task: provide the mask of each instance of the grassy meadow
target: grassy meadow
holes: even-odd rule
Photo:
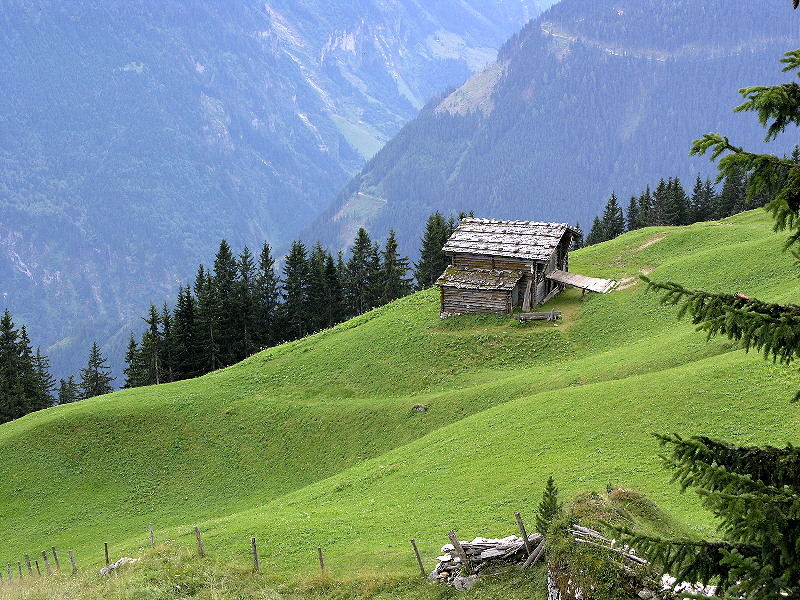
[[[0,427],[0,566],[48,548],[73,549],[84,572],[103,564],[102,542],[110,542],[113,556],[146,556],[146,567],[164,575],[194,544],[192,526],[200,525],[213,565],[241,565],[207,577],[209,583],[249,564],[249,538],[256,535],[263,549],[261,588],[267,598],[326,596],[357,595],[349,585],[402,597],[439,598],[451,593],[410,583],[417,568],[407,540],[415,536],[430,568],[451,527],[465,538],[515,534],[514,511],[530,521],[547,477],[552,474],[566,499],[586,490],[604,491],[608,484],[638,490],[656,502],[689,535],[713,535],[713,523],[693,494],[680,494],[659,463],[653,432],[712,435],[740,442],[799,443],[800,410],[788,402],[800,384],[796,369],[769,364],[721,339],[707,340],[642,289],[638,274],[721,292],[743,292],[766,300],[793,302],[800,292],[791,255],[781,252],[783,240],[764,211],[751,211],[719,222],[643,229],[571,254],[571,271],[623,280],[620,290],[600,296],[569,290],[543,308],[563,311],[562,322],[522,324],[502,316],[470,316],[439,320],[437,291],[420,292],[318,334],[259,353],[241,363],[194,380],[125,391],[39,412]],[[81,580],[86,597],[163,597],[108,591],[114,582]],[[473,597],[505,597],[520,580],[500,578]],[[317,545],[325,549],[330,580],[315,579]],[[154,524],[160,551],[146,551],[148,522]],[[18,586],[12,597],[38,597],[42,586]],[[187,559],[185,568],[204,572],[205,566]],[[237,590],[255,577],[240,572]]]

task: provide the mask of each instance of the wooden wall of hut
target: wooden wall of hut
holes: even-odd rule
[[[441,287],[441,308],[443,312],[457,314],[480,314],[484,313],[495,314],[512,313],[511,291],[495,290],[476,290]]]

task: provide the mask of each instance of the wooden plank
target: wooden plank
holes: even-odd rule
[[[617,283],[616,281],[608,279],[602,279],[589,277],[574,273],[570,273],[556,269],[546,275],[548,279],[578,288],[599,293],[607,293],[613,290]]]
[[[516,511],[515,515],[515,519],[517,523],[519,529],[526,549],[526,554],[530,555],[533,549],[530,542],[523,522],[520,513]]]
[[[462,567],[463,567],[468,575],[471,574],[471,568],[469,559],[460,542],[458,539],[454,530],[451,530],[448,535],[451,542],[457,555],[461,560]]]

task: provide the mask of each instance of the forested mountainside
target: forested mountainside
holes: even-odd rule
[[[366,165],[306,234],[330,244],[344,244],[361,224],[378,236],[393,227],[401,240],[417,240],[426,216],[435,210],[451,213],[474,210],[477,216],[579,222],[587,228],[614,190],[624,201],[645,182],[677,174],[690,186],[697,174],[713,176],[713,166],[704,158],[689,158],[690,142],[708,131],[720,131],[747,147],[759,147],[764,132],[749,119],[733,114],[730,107],[740,104],[739,86],[782,81],[779,59],[797,44],[797,23],[787,17],[785,3],[771,0],[754,10],[749,0],[599,0],[562,0],[503,45],[497,62],[455,90],[434,100]],[[402,248],[413,255],[417,248]]]
[[[189,279],[197,263],[210,255],[223,236],[236,246],[286,242],[313,218],[372,154],[446,84],[457,84],[495,58],[497,46],[550,1],[448,0],[422,5],[416,0],[393,0],[389,2],[294,0],[220,2],[140,0],[110,3],[9,0],[0,14],[0,182],[0,299],[44,343],[58,373],[76,370],[96,336],[118,365],[129,328],[151,300],[174,295],[178,281]]]

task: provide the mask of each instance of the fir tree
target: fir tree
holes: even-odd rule
[[[198,336],[198,326],[195,300],[189,287],[180,286],[173,315],[174,360],[175,378],[179,380],[196,376],[202,372],[200,361],[202,354],[197,342]]]
[[[607,238],[604,230],[604,226],[599,217],[595,216],[593,223],[586,241],[586,245],[589,246],[605,241]]]
[[[81,392],[81,398],[85,399],[109,393],[113,390],[111,383],[114,379],[110,373],[110,368],[106,365],[106,360],[103,356],[97,343],[93,342],[86,368],[80,370],[81,379],[79,385]]]
[[[361,314],[375,306],[377,272],[376,271],[377,253],[368,234],[364,228],[360,228],[357,233],[351,251],[351,255],[346,264],[345,297],[350,314],[355,315]]]
[[[398,245],[394,231],[390,229],[382,255],[381,273],[379,278],[382,287],[381,294],[381,303],[385,304],[409,294],[412,289],[412,281],[407,276],[409,265],[408,258],[398,255]]]
[[[78,401],[80,398],[80,391],[75,381],[73,376],[69,376],[66,380],[62,378],[59,383],[57,401],[59,405],[72,403]]]
[[[34,355],[34,365],[37,381],[37,410],[56,405],[54,394],[56,388],[55,380],[50,371],[50,363],[48,357],[42,354],[38,346]]]
[[[454,227],[447,221],[441,213],[437,212],[429,217],[423,237],[420,252],[420,260],[415,266],[414,276],[416,280],[418,289],[425,289],[432,286],[448,266],[449,260],[442,250],[453,231]]]
[[[304,336],[307,332],[309,275],[306,249],[302,242],[296,241],[292,245],[290,251],[285,260],[283,272],[283,286],[284,302],[282,308],[284,325],[287,339],[296,339]]]
[[[327,293],[327,297],[325,307],[325,317],[326,315],[325,327],[331,327],[344,319],[344,304],[343,285],[341,280],[340,271],[331,254],[328,252],[325,261],[325,286]]]
[[[544,489],[542,499],[538,507],[536,517],[537,532],[545,536],[548,532],[551,524],[557,516],[561,513],[563,506],[559,501],[558,490],[554,483],[554,478],[550,476]]]
[[[626,215],[626,225],[628,231],[633,231],[640,228],[639,202],[637,197],[632,196],[629,203]]]
[[[603,216],[601,220],[602,226],[603,241],[613,239],[625,232],[625,218],[621,207],[616,196],[613,192],[605,207]]]
[[[222,366],[220,359],[219,330],[220,310],[214,282],[210,274],[206,272],[202,263],[195,279],[194,290],[197,308],[196,312],[197,330],[197,347],[199,352],[197,363],[199,367],[199,373],[205,373],[216,370]]]
[[[680,580],[717,584],[717,597],[765,599],[800,596],[800,529],[797,518],[800,500],[800,449],[793,447],[739,446],[701,436],[688,438],[672,435],[659,437],[667,449],[665,462],[683,488],[697,488],[705,504],[720,520],[721,541],[671,540],[626,531],[626,540]],[[645,278],[651,289],[663,292],[662,302],[681,305],[680,315],[686,314],[710,336],[721,334],[740,343],[744,348],[761,351],[765,357],[788,364],[800,355],[800,306],[767,303],[739,294],[719,294],[687,289],[676,283],[656,283]],[[778,231],[789,231],[787,249],[800,244],[800,165],[789,159],[745,151],[720,134],[710,133],[693,142],[692,155],[711,154],[711,159],[719,159],[720,177],[746,181],[745,194],[748,199],[768,189],[774,190],[769,206]],[[767,141],[773,140],[791,125],[800,126],[800,86],[795,82],[782,85],[750,87],[740,90],[746,101],[735,110],[756,112],[762,125],[767,128]],[[786,71],[800,69],[800,49],[785,54]],[[784,182],[778,190],[772,188],[777,180]]]
[[[233,320],[235,333],[233,340],[234,346],[232,350],[232,355],[235,361],[239,361],[253,354],[258,348],[258,327],[255,302],[257,272],[253,256],[246,245],[239,257],[237,267],[237,276],[235,287],[234,307],[235,313]]]
[[[217,329],[215,341],[219,349],[219,361],[223,367],[236,362],[237,332],[238,315],[237,310],[237,262],[227,241],[223,239],[220,244],[214,263],[213,283],[216,305],[216,317]]]
[[[134,334],[131,333],[125,356],[124,358],[126,365],[123,371],[124,378],[123,388],[133,388],[145,385],[146,369],[144,365],[144,361]],[[61,400],[61,391],[59,394],[59,404],[63,403]],[[62,379],[60,389],[63,388],[64,380]]]
[[[654,201],[649,184],[644,193],[639,198],[639,208],[638,212],[639,218],[639,228],[654,225],[653,206]]]
[[[283,338],[278,323],[278,308],[280,300],[280,284],[274,268],[274,262],[269,244],[265,242],[262,247],[259,257],[254,290],[254,309],[256,328],[256,340],[259,347],[268,347]]]

